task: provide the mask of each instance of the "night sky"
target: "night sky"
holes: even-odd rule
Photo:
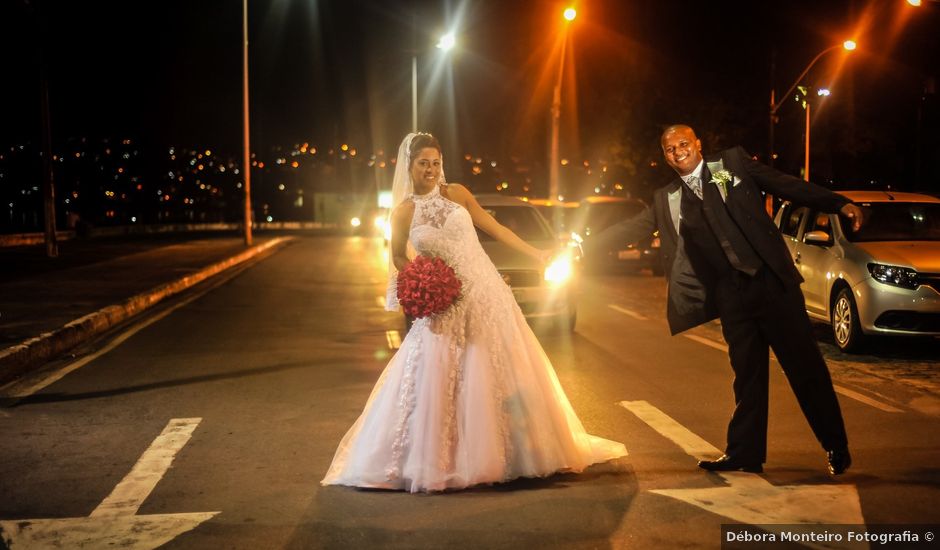
[[[563,101],[563,154],[576,158],[655,158],[659,128],[682,120],[696,125],[707,150],[739,143],[760,156],[767,151],[767,106],[772,81],[781,94],[817,52],[852,35],[860,48],[848,57],[840,50],[826,55],[806,78],[808,85],[831,85],[833,93],[814,122],[823,166],[847,166],[840,173],[852,178],[869,169],[885,179],[912,177],[921,116],[922,157],[938,145],[922,134],[936,134],[936,93],[923,94],[940,72],[940,4],[927,0],[917,9],[902,0],[878,1],[703,2],[598,0],[577,2],[579,16],[571,28]],[[551,86],[555,75],[562,3],[549,1],[478,0],[474,1],[250,0],[252,140],[256,150],[308,141],[312,144],[352,143],[362,149],[393,149],[410,128],[411,56],[417,51],[421,108],[419,126],[440,136],[446,156],[468,152],[501,158],[516,155],[543,162],[547,149]],[[199,1],[4,0],[0,5],[0,39],[3,55],[1,146],[39,139],[39,50],[45,44],[48,58],[53,137],[56,143],[74,136],[130,138],[155,146],[175,145],[218,148],[238,153],[241,137],[241,1]],[[777,140],[782,163],[799,164],[802,111],[795,103],[781,108]],[[456,24],[459,48],[444,62],[433,46],[439,33]]]

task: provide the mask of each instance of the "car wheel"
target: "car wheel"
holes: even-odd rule
[[[844,287],[838,294],[831,310],[831,323],[834,339],[838,347],[845,352],[857,352],[862,348],[864,337],[861,330],[857,309],[851,290]]]

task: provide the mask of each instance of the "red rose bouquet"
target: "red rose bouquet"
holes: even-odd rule
[[[415,318],[421,318],[446,311],[459,297],[462,284],[451,267],[443,260],[437,257],[431,258],[423,255],[419,255],[399,272],[397,278],[397,294],[399,303],[406,314]]]

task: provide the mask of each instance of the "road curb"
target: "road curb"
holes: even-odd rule
[[[196,272],[136,295],[119,304],[111,305],[72,321],[60,328],[40,335],[0,351],[0,382],[6,382],[22,374],[38,363],[44,362],[117,325],[122,322],[147,310],[166,298],[170,297],[263,253],[289,243],[294,237],[276,238],[246,250],[225,260],[215,263]]]

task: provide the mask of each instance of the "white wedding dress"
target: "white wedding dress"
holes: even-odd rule
[[[624,445],[587,434],[560,385],[553,367],[525,320],[510,291],[481,246],[468,211],[441,195],[439,186],[425,196],[411,196],[416,206],[410,232],[411,243],[419,253],[444,258],[462,281],[462,297],[445,313],[416,320],[377,382],[360,417],[342,439],[322,484],[405,490],[415,492],[463,488],[479,484],[501,482],[520,477],[547,476],[559,471],[578,472],[590,465],[627,455]]]

